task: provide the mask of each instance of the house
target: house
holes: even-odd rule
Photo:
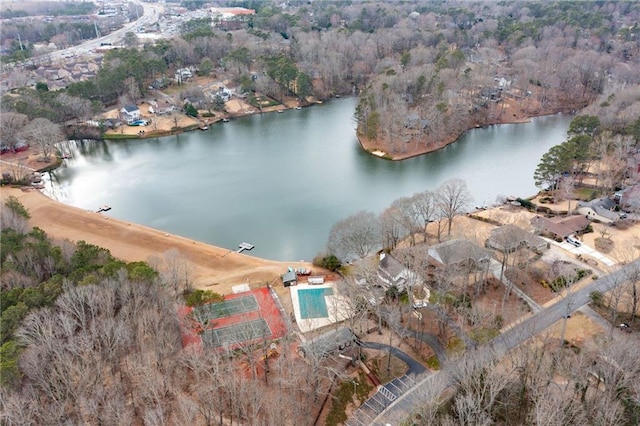
[[[129,123],[141,119],[141,114],[139,108],[135,105],[128,105],[123,107],[120,111],[120,117],[122,121]]]
[[[433,265],[447,268],[468,267],[472,267],[478,269],[484,269],[489,263],[491,259],[491,253],[487,250],[478,246],[470,241],[462,239],[455,239],[431,246],[428,250],[428,254],[429,260]]]
[[[564,217],[546,218],[539,216],[534,217],[531,221],[531,225],[537,233],[556,239],[563,239],[573,234],[582,232],[590,225],[590,220],[582,215],[571,215],[573,216]]]
[[[167,101],[165,100],[161,99],[157,101],[149,101],[150,106],[148,110],[150,114],[162,115],[169,114],[175,111],[176,107]]]
[[[385,253],[381,253],[380,255],[377,273],[380,282],[383,287],[387,288],[394,286],[400,291],[420,285],[422,281],[417,274],[410,270],[394,257],[392,255]]]
[[[211,97],[214,98],[218,97],[222,98],[224,102],[226,102],[230,100],[232,96],[232,92],[224,86],[220,86],[217,90],[211,93]]]
[[[593,220],[606,224],[612,224],[618,221],[620,218],[618,213],[612,210],[617,206],[614,200],[605,197],[586,202],[579,202],[576,211],[581,214],[586,216],[588,219]]]
[[[620,207],[626,210],[636,211],[640,210],[640,185],[634,185],[623,190],[615,194],[615,199],[618,203]]]
[[[510,224],[493,229],[490,236],[485,243],[488,248],[494,249],[504,253],[512,252],[524,247],[537,253],[549,248],[549,243],[539,237],[532,234],[517,226]]]
[[[193,74],[191,70],[187,68],[183,68],[176,70],[175,77],[175,81],[179,83],[181,83],[193,77]]]

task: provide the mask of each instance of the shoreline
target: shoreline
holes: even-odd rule
[[[452,135],[440,142],[433,145],[433,147],[406,154],[401,154],[391,155],[387,152],[382,150],[378,147],[372,148],[366,147],[375,143],[367,140],[357,133],[356,136],[361,147],[364,151],[379,158],[394,161],[400,161],[421,156],[438,151],[456,142],[468,132],[477,129],[487,128],[496,125],[519,124],[523,124],[530,123],[533,118],[549,115],[554,115],[554,113],[529,117],[525,119],[514,121],[497,122],[481,126],[477,125],[467,129],[458,134]]]
[[[498,125],[519,124],[524,124],[529,123],[535,118],[560,114],[568,114],[575,109],[558,108],[557,110],[544,111],[538,114],[530,114],[517,119],[494,120],[482,125],[477,124],[464,130],[459,133],[453,134],[427,148],[415,150],[407,153],[395,154],[391,154],[381,148],[379,142],[375,140],[369,140],[358,133],[356,128],[356,137],[362,149],[369,154],[379,158],[394,161],[400,161],[416,157],[438,151],[456,142],[469,131],[476,129],[480,129]]]
[[[126,262],[160,260],[167,251],[177,249],[188,265],[190,272],[189,280],[193,287],[212,291],[222,294],[232,293],[232,286],[245,283],[251,286],[260,286],[266,284],[275,285],[279,283],[281,275],[286,272],[288,267],[314,269],[320,269],[309,262],[289,261],[274,261],[257,257],[212,245],[138,224],[128,222],[102,214],[67,205],[50,198],[35,188],[14,188],[3,186],[0,190],[0,198],[3,204],[8,196],[15,196],[29,212],[31,218],[28,222],[30,227],[38,227],[44,230],[51,239],[56,240],[84,241],[106,249],[116,258]]]

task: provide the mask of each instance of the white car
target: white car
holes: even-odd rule
[[[575,238],[571,236],[568,236],[566,239],[567,242],[572,245],[576,247],[580,247],[581,246],[581,242]]]

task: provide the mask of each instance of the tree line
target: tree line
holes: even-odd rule
[[[585,178],[589,176],[596,176],[593,195],[602,194],[611,194],[614,190],[636,183],[633,177],[634,173],[629,170],[635,167],[627,162],[627,157],[634,154],[640,139],[640,117],[624,127],[616,127],[614,123],[601,123],[600,117],[593,115],[578,115],[572,121],[567,132],[567,140],[550,148],[542,157],[534,173],[534,180],[536,185],[566,199],[571,199],[575,188],[582,185]],[[596,167],[601,164],[606,164],[606,167]],[[608,108],[607,104],[599,108]],[[609,96],[610,101],[616,96]],[[602,111],[597,112],[606,117]]]
[[[438,241],[443,237],[451,234],[452,225],[455,217],[465,212],[473,200],[464,180],[454,178],[446,181],[433,191],[427,190],[405,197],[398,198],[379,215],[365,211],[358,212],[335,223],[330,230],[325,254],[319,256],[327,258],[334,257],[341,263],[363,259],[380,250],[394,251],[403,240],[408,239],[410,246],[415,245],[418,237],[426,238],[426,228],[429,223],[435,223]]]

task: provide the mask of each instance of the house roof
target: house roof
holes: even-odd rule
[[[599,198],[592,200],[588,202],[578,202],[578,206],[582,207],[583,206],[591,207],[595,209],[597,208],[607,210],[613,209],[616,205],[615,201],[607,197],[602,197],[604,198]]]
[[[479,262],[491,259],[491,253],[484,249],[467,240],[461,239],[454,239],[430,247],[427,254],[433,259],[446,266],[459,264],[471,260],[475,262]]]
[[[405,268],[400,262],[391,255],[382,253],[380,261],[379,268],[384,270],[386,272],[392,277],[397,277],[402,273]]]
[[[550,233],[556,236],[564,238],[579,231],[584,230],[590,223],[589,219],[582,215],[573,215],[573,216],[549,219],[539,216],[534,217],[531,221],[532,226],[539,231],[545,233]]]
[[[508,224],[492,230],[490,237],[487,241],[487,245],[492,248],[503,251],[512,251],[522,246],[525,246],[529,248],[542,248],[547,245],[546,241],[532,234],[517,226],[510,224]]]
[[[409,269],[393,256],[389,254],[383,253],[380,256],[380,261],[378,265],[378,278],[388,285],[394,285],[401,290],[407,285],[411,286],[419,284],[421,281],[414,271]]]
[[[128,113],[133,113],[131,112],[139,111],[139,110],[138,106],[134,105],[126,105],[121,109]]]
[[[297,280],[297,276],[295,271],[287,271],[286,273],[282,275],[282,280],[284,283],[289,282],[293,282]]]

